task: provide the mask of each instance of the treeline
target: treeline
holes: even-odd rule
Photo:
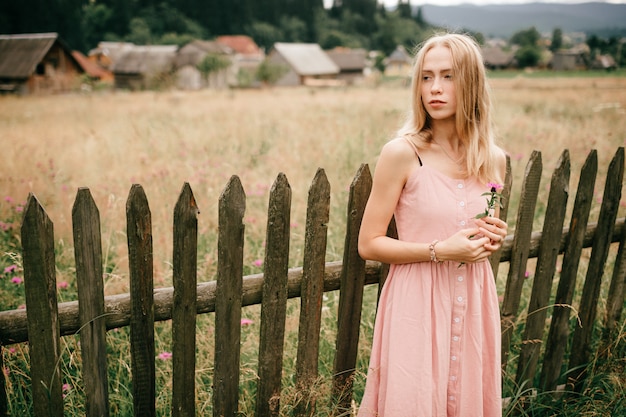
[[[410,0],[398,0],[398,7],[389,12],[376,0],[334,0],[331,8],[325,10],[323,0],[22,0],[0,2],[0,33],[58,32],[71,48],[86,52],[102,41],[127,41],[139,44],[184,44],[192,39],[208,39],[227,34],[243,34],[251,36],[259,45],[267,50],[276,42],[316,42],[326,49],[337,46],[358,47],[380,50],[386,54],[391,53],[400,43],[410,48],[420,42],[433,28],[422,19],[421,9],[411,6]]]

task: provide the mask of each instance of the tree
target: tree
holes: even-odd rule
[[[231,64],[230,60],[226,57],[218,54],[210,53],[205,56],[201,62],[197,64],[197,68],[203,76],[205,78],[210,74],[221,70],[227,68]]]
[[[555,52],[562,48],[563,44],[563,34],[561,29],[556,27],[553,31],[552,35],[552,39],[550,47],[551,52]]]
[[[537,46],[541,36],[535,27],[532,27],[528,29],[516,32],[510,39],[511,43],[517,45],[522,46]]]
[[[288,70],[286,66],[278,64],[272,63],[270,60],[266,59],[258,66],[256,73],[256,78],[264,84],[267,85],[271,85],[277,82]]]
[[[541,57],[541,51],[538,47],[534,46],[527,45],[519,48],[515,54],[515,57],[518,63],[521,68],[532,67],[536,66],[539,61]]]

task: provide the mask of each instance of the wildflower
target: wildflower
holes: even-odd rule
[[[253,265],[256,267],[261,267],[263,265],[263,261],[262,259],[258,259],[254,261],[253,260]]]
[[[482,194],[482,196],[486,196],[487,205],[484,211],[476,215],[475,218],[478,219],[488,216],[493,216],[495,212],[496,207],[503,208],[502,202],[503,196],[497,191],[504,187],[500,184],[491,182],[486,185],[490,188],[490,191]]]
[[[10,196],[6,196],[4,199],[7,203],[12,204],[14,201],[14,199]]]
[[[68,287],[68,282],[66,281],[62,281],[58,283],[57,286],[60,289],[67,289]]]
[[[15,265],[11,265],[6,267],[5,266],[4,272],[5,274],[9,274],[15,272],[17,270],[17,266]]]
[[[19,213],[23,212],[24,208],[23,206],[19,205],[15,207],[15,211]]]
[[[21,277],[16,277],[18,276],[11,278],[11,282],[17,285],[21,284],[23,282],[23,278]]]
[[[251,319],[243,318],[240,323],[242,327],[243,326],[250,325],[254,323]]]
[[[168,360],[172,358],[172,354],[171,352],[163,351],[158,355],[158,359],[163,360]]]

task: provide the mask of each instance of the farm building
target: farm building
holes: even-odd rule
[[[308,43],[275,43],[273,48],[268,58],[273,64],[286,66],[287,71],[283,77],[277,81],[276,85],[281,86],[314,85],[337,85],[337,79],[340,69],[326,53],[321,48],[318,44]]]
[[[85,73],[89,78],[90,81],[96,82],[100,82],[109,84],[113,84],[114,79],[113,74],[109,71],[103,68],[95,62],[91,60],[79,51],[72,51],[73,56],[83,69]]]
[[[570,70],[587,69],[587,57],[589,53],[589,48],[585,45],[581,45],[567,50],[561,50],[554,52],[549,66],[554,70]]]
[[[114,62],[121,56],[128,51],[130,51],[135,46],[133,43],[125,42],[114,42],[104,41],[98,43],[98,46],[88,52],[88,58],[92,61],[96,63],[101,67],[105,69],[110,70]]]
[[[230,86],[239,86],[242,84],[250,84],[254,82],[257,69],[265,58],[265,53],[254,41],[251,37],[244,35],[226,35],[215,38],[216,42],[226,47],[230,48],[233,52],[231,59],[232,64],[228,71],[228,81]]]
[[[229,86],[229,72],[232,62],[234,51],[229,47],[215,41],[209,41],[195,40],[182,47],[178,52],[176,58],[176,72],[177,78],[176,83],[178,88],[186,90],[195,90],[206,87],[215,88],[224,88]],[[197,67],[203,60],[209,56],[213,56],[219,59],[223,59],[228,63],[227,67],[218,70],[210,73],[205,77]]]
[[[369,68],[367,64],[367,52],[363,49],[353,49],[342,47],[338,47],[331,50],[326,51],[327,54],[335,64],[339,67],[340,71],[337,78],[341,80],[345,80],[348,84],[354,84],[361,81]]]
[[[513,67],[515,63],[515,50],[506,51],[498,46],[487,46],[482,48],[482,53],[485,66],[489,69],[504,69]]]
[[[84,71],[80,65],[73,56],[71,50],[60,38],[57,33],[40,33],[32,34],[0,35],[0,91],[24,94],[56,93],[68,91],[78,86],[80,76]]]
[[[112,66],[112,70],[115,78],[115,87],[120,89],[141,90],[162,87],[171,83],[174,69],[178,46],[174,45],[151,45],[149,46],[134,46],[123,53],[120,57],[116,59]]]
[[[403,45],[398,45],[394,51],[384,60],[385,70],[384,72],[386,76],[404,76],[409,77],[412,64],[412,58]]]

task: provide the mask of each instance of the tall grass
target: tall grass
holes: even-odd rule
[[[71,209],[78,187],[89,187],[100,210],[105,261],[105,294],[110,295],[129,291],[126,239],[125,202],[132,183],[144,186],[152,213],[156,287],[172,285],[172,212],[183,183],[189,181],[201,212],[199,220],[199,282],[215,279],[217,211],[218,197],[231,175],[239,175],[247,195],[245,259],[244,274],[262,272],[269,189],[279,172],[285,172],[293,191],[290,266],[302,265],[307,191],[318,167],[324,168],[331,184],[331,213],[326,260],[341,260],[349,186],[360,164],[367,163],[373,171],[378,152],[403,121],[410,94],[406,87],[384,84],[376,88],[333,89],[319,90],[305,88],[233,91],[110,93],[40,97],[0,97],[0,133],[4,157],[0,169],[0,274],[0,310],[22,307],[24,301],[19,244],[20,211],[30,191],[38,197],[54,223],[59,301],[76,300],[71,224]],[[509,222],[513,232],[518,195],[525,166],[533,149],[542,152],[544,171],[537,213],[545,211],[550,176],[563,149],[569,149],[572,157],[571,206],[580,168],[590,149],[598,149],[600,171],[596,197],[601,198],[605,170],[615,151],[626,139],[626,77],[534,78],[519,75],[512,78],[493,78],[495,120],[501,145],[510,153],[514,179]],[[596,358],[587,389],[575,397],[565,396],[555,404],[532,400],[528,415],[552,415],[551,410],[569,410],[577,414],[600,408],[609,410],[624,403],[624,328],[611,348],[609,358]],[[108,332],[110,398],[112,415],[130,415],[132,406],[128,328]],[[242,330],[241,414],[253,414],[260,314],[258,306],[244,308]],[[30,413],[27,343],[2,349],[12,412],[16,416]],[[213,315],[198,317],[197,408],[200,415],[210,413],[213,352]],[[329,413],[328,397],[336,327],[337,293],[329,293],[325,297],[320,359],[319,414]],[[67,415],[82,415],[84,410],[78,337],[64,337],[62,363]],[[293,386],[299,303],[294,299],[290,301],[285,344],[283,409],[287,415],[296,395]],[[356,404],[362,395],[376,304],[376,288],[368,287],[365,295],[359,356],[355,384]],[[157,408],[159,415],[169,415],[171,384],[171,363],[166,354],[157,358]],[[156,324],[157,353],[171,350],[170,323]],[[513,376],[505,377],[506,395],[519,398],[512,406],[525,402],[529,392],[512,384]],[[498,279],[498,289],[503,294],[507,267],[503,264]],[[541,230],[542,215],[536,216],[534,230]],[[594,203],[591,222],[599,212],[599,200]],[[529,262],[530,282],[534,262]]]

